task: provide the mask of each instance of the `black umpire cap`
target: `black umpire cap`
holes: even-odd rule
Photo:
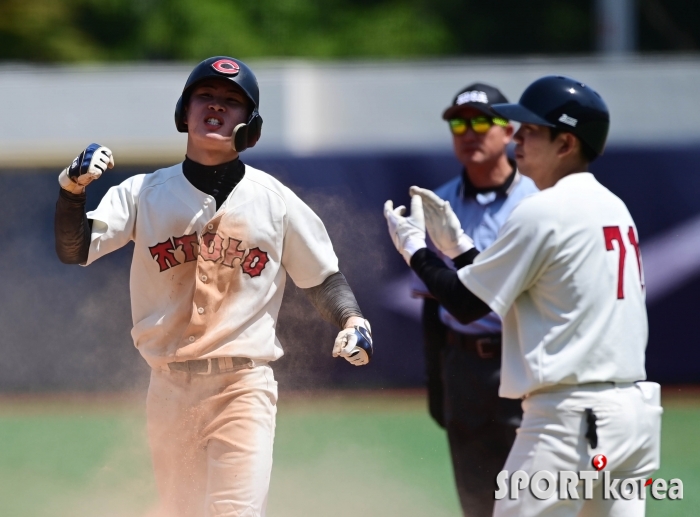
[[[609,129],[610,119],[608,108],[599,94],[593,89],[581,82],[571,78],[560,76],[547,76],[537,80],[527,87],[517,104],[500,104],[493,106],[493,110],[501,116],[517,122],[553,127],[561,131],[572,133],[597,156],[603,153]]]
[[[457,117],[461,109],[468,107],[474,108],[491,117],[497,116],[501,116],[494,112],[490,105],[501,103],[508,103],[507,99],[496,87],[481,83],[475,83],[466,87],[455,96],[453,100],[452,105],[443,112],[442,119],[447,120]]]

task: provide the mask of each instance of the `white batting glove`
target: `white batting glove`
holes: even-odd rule
[[[333,357],[342,357],[355,366],[359,366],[367,364],[370,360],[373,354],[373,346],[371,334],[371,328],[368,321],[364,319],[364,324],[359,324],[352,327],[341,330],[337,336],[334,345],[332,353]]]
[[[410,260],[414,253],[421,249],[426,247],[425,234],[425,225],[422,201],[420,195],[412,196],[411,203],[411,214],[408,218],[403,216],[406,210],[405,206],[400,206],[394,209],[392,200],[387,200],[384,206],[384,215],[387,221],[389,233],[396,248],[410,266]]]
[[[423,202],[426,229],[431,239],[443,254],[452,259],[466,252],[475,247],[472,239],[464,233],[458,218],[452,209],[449,202],[442,199],[433,192],[413,185],[409,191],[412,196],[419,196]]]
[[[114,160],[112,152],[109,148],[93,143],[88,146],[72,163],[72,164],[61,172],[58,179],[61,187],[66,190],[74,194],[81,194],[85,191],[85,187],[94,180],[100,177],[103,172],[108,168],[110,169],[114,167]]]

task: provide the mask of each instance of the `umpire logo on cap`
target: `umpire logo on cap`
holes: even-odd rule
[[[442,117],[445,120],[455,117],[460,117],[466,108],[472,108],[489,116],[497,116],[491,108],[492,104],[508,102],[505,96],[496,88],[487,84],[481,83],[473,83],[464,88],[457,93],[453,99],[452,105],[443,112]]]
[[[482,91],[467,91],[460,94],[455,101],[455,105],[460,105],[471,102],[478,102],[480,103],[489,104],[489,100],[487,94]]]

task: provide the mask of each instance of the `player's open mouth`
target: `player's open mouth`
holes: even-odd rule
[[[217,118],[213,117],[209,117],[205,119],[205,123],[208,125],[219,127],[223,125],[223,121]]]

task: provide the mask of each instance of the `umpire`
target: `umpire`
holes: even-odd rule
[[[455,477],[461,505],[465,516],[490,516],[493,510],[496,475],[503,467],[521,421],[520,401],[498,398],[501,360],[501,321],[494,312],[468,325],[461,324],[432,298],[423,284],[416,277],[413,295],[424,297],[423,322],[430,414],[447,432]],[[519,174],[513,161],[508,159],[506,149],[515,131],[508,121],[498,116],[491,108],[492,104],[509,102],[496,87],[476,82],[460,91],[441,117],[449,123],[455,155],[463,167],[462,174],[435,190],[436,194],[450,203],[466,234],[472,236],[477,249],[483,250],[495,240],[499,229],[519,201],[537,190],[532,180]]]

